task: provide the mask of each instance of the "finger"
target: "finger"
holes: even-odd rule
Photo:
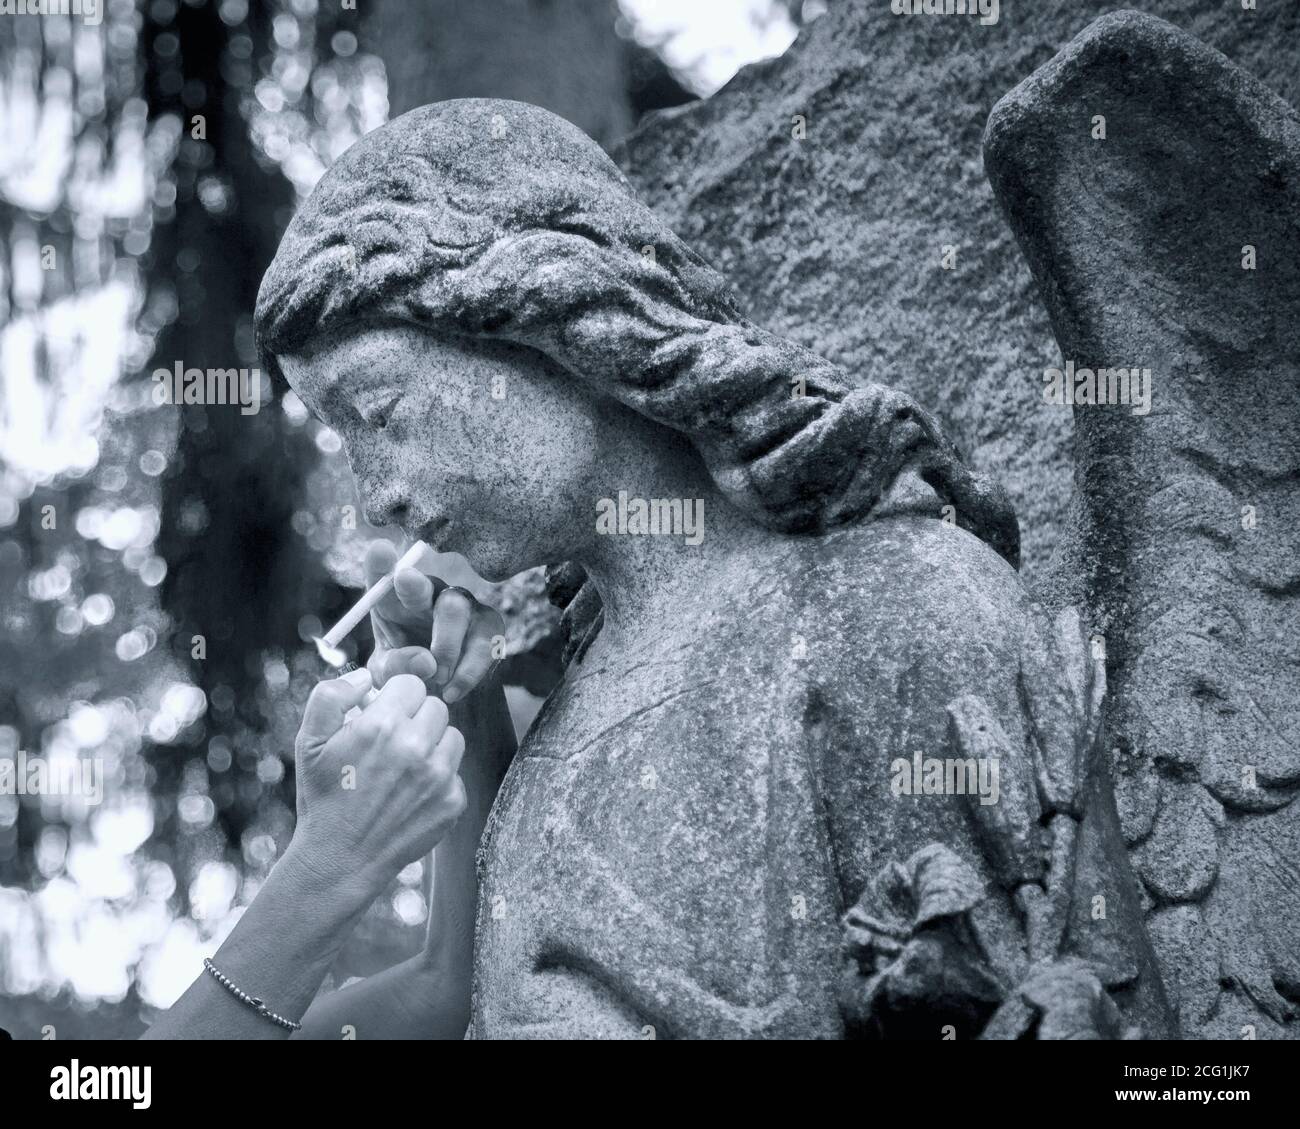
[[[439,669],[434,681],[445,684],[454,674],[471,621],[472,607],[469,598],[462,592],[447,589],[440,594],[434,606],[434,618],[431,651]]]
[[[398,552],[391,542],[381,539],[371,542],[367,548],[364,564],[367,590],[391,572],[398,558]],[[382,617],[399,623],[403,617],[403,605],[391,588],[372,610],[372,623]]]
[[[299,732],[299,740],[310,745],[323,744],[342,727],[347,712],[362,701],[372,682],[369,670],[357,670],[338,678],[319,682],[313,689],[306,704]]]
[[[447,706],[439,699],[430,695],[420,707],[411,723],[425,749],[433,750],[446,732],[449,721]]]
[[[430,578],[419,570],[412,568],[405,568],[399,571],[395,579],[394,590],[400,603],[408,612],[427,613],[432,606],[434,587]]]
[[[367,587],[371,586],[385,575],[392,570],[398,558],[397,550],[391,542],[383,539],[376,539],[367,546],[364,563]]]
[[[433,678],[438,667],[428,647],[406,646],[380,652],[372,656],[370,670],[376,687],[382,688],[390,680],[400,674],[410,674],[422,680],[427,686]]]
[[[389,680],[376,698],[364,709],[362,717],[377,722],[399,723],[413,717],[428,696],[424,684],[420,679],[408,674],[401,674]]]
[[[390,649],[379,640],[377,631],[376,645],[365,665],[372,677],[372,684],[377,688],[381,688],[386,661],[386,657]]]
[[[375,642],[375,650],[372,654],[371,661],[366,665],[371,665],[375,659],[393,648],[402,646],[404,641],[399,637],[400,629],[394,627],[392,617],[380,614],[377,608],[371,611],[370,620]]]
[[[471,629],[463,645],[460,657],[451,679],[447,682],[442,695],[444,701],[449,705],[462,698],[477,686],[491,668],[493,661],[493,625],[479,620]]]
[[[460,730],[454,727],[448,727],[434,749],[431,758],[431,763],[450,776],[458,771],[465,749],[465,740]]]

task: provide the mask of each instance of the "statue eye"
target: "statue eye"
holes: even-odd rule
[[[396,394],[368,414],[366,421],[370,426],[378,430],[386,429],[394,409],[401,398],[401,394]]]

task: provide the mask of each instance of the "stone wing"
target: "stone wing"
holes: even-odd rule
[[[1296,1037],[1300,982],[1300,574],[1300,118],[1290,106],[1215,50],[1161,20],[1128,12],[1100,19],[996,105],[985,135],[986,174],[1034,274],[1075,390],[1105,368],[1095,401],[1123,396],[1120,368],[1140,376],[1126,403],[1074,401],[1075,486],[1060,588],[1085,587],[1096,647],[1105,646],[1110,694],[1107,722],[1122,827],[1148,901],[1148,928],[1185,1036]],[[1140,374],[1150,369],[1150,411],[1143,412]]]

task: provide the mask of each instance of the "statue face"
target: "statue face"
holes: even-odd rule
[[[422,538],[441,551],[461,551],[487,579],[502,579],[526,568],[576,557],[593,536],[596,498],[607,492],[600,469],[629,410],[595,396],[537,351],[506,343],[467,338],[443,340],[413,326],[360,327],[334,335],[306,355],[279,357],[285,377],[304,403],[341,436],[370,521],[378,525],[398,524],[409,536]]]

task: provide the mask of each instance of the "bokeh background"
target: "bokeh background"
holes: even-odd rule
[[[293,834],[292,744],[303,700],[324,670],[308,640],[354,599],[362,548],[378,532],[365,526],[337,436],[314,421],[289,390],[265,384],[262,411],[155,405],[150,374],[158,367],[255,368],[251,315],[259,280],[296,205],[340,152],[395,113],[448,96],[502,96],[534,102],[564,115],[610,147],[646,113],[713,93],[746,63],[783,52],[824,2],[819,0],[104,0],[102,23],[72,16],[0,15],[0,759],[38,754],[51,762],[93,757],[105,772],[105,798],[0,795],[0,1026],[19,1038],[134,1037],[182,992],[246,907]],[[536,574],[488,587],[450,556],[438,569],[504,609],[513,653],[504,670],[517,728],[525,728],[557,671],[554,623]],[[334,985],[405,958],[422,943],[430,876],[416,863],[373,906],[331,974]]]

